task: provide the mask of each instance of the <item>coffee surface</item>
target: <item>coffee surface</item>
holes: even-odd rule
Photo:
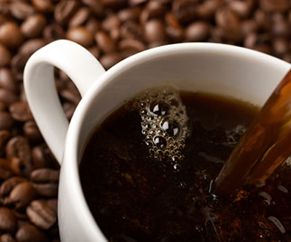
[[[260,188],[246,187],[227,198],[219,197],[212,193],[212,185],[221,168],[259,110],[252,105],[227,98],[195,93],[180,93],[181,100],[185,108],[187,116],[187,134],[185,140],[185,145],[181,146],[182,158],[177,160],[167,155],[155,156],[150,150],[155,143],[148,145],[145,141],[145,134],[141,124],[144,120],[141,113],[136,104],[138,99],[129,102],[109,116],[95,131],[89,141],[80,165],[80,174],[83,190],[90,209],[99,226],[110,242],[136,242],[219,241],[290,241],[291,223],[291,213],[290,209],[291,169],[287,162],[268,180],[265,186]],[[173,137],[178,133],[170,132]]]

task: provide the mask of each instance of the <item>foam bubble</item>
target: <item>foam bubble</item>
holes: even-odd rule
[[[136,100],[135,105],[139,112],[141,119],[141,131],[144,137],[144,143],[148,146],[150,154],[156,159],[160,160],[165,159],[170,159],[175,163],[183,158],[183,150],[185,146],[186,139],[189,134],[189,129],[187,125],[188,119],[185,106],[184,106],[178,93],[175,89],[167,87],[167,88],[149,90],[144,93]]]

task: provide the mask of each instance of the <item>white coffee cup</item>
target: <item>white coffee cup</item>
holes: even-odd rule
[[[35,119],[45,139],[53,153],[61,165],[58,207],[58,218],[62,242],[103,242],[107,240],[95,221],[89,209],[82,191],[79,176],[78,167],[86,142],[94,128],[111,113],[142,90],[169,84],[183,90],[211,93],[237,98],[261,106],[278,83],[291,67],[288,63],[265,54],[243,48],[220,44],[208,43],[191,43],[175,44],[156,48],[141,52],[120,62],[106,72],[99,62],[84,48],[72,42],[65,40],[58,40],[40,49],[31,56],[25,68],[24,77],[24,86],[29,104]],[[77,107],[69,126],[61,107],[57,95],[54,82],[53,65],[65,72],[73,81],[82,95],[82,99]]]

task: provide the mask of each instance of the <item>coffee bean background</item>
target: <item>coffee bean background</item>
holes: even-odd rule
[[[56,215],[59,166],[44,141],[32,117],[23,92],[23,68],[30,55],[39,48],[56,39],[66,38],[85,46],[107,69],[124,58],[146,49],[170,43],[203,41],[226,43],[245,47],[268,53],[291,63],[291,0],[78,0],[0,0],[0,242],[28,242],[59,241]],[[56,84],[66,116],[70,119],[80,99],[79,93],[65,74],[56,69]]]

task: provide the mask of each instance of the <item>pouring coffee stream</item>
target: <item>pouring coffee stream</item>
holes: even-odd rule
[[[282,164],[286,161],[291,154],[291,69],[289,71],[273,92],[262,108],[258,116],[250,126],[245,134],[218,175],[215,182],[215,194],[226,195],[231,193],[244,185],[255,185],[259,186],[264,184],[267,178]]]

